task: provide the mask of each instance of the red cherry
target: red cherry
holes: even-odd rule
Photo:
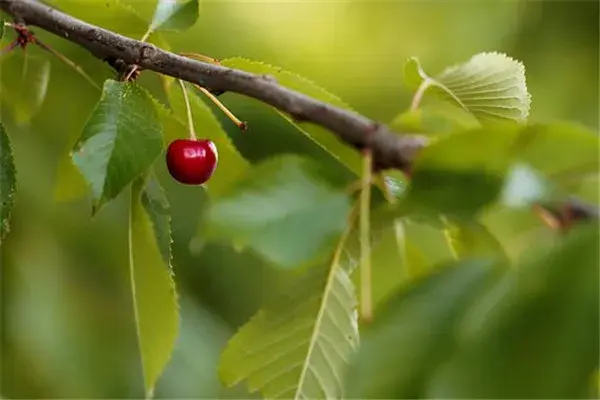
[[[205,183],[212,175],[217,167],[218,157],[217,149],[215,145],[211,140],[176,139],[168,147],[166,157],[167,167],[172,177],[180,183],[192,185],[197,185]]]

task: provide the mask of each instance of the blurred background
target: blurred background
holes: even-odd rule
[[[1,370],[0,395],[11,398],[52,398],[143,397],[143,390],[128,281],[127,250],[127,196],[123,195],[90,220],[90,200],[85,198],[57,201],[55,189],[57,169],[70,143],[78,136],[99,95],[96,90],[64,64],[33,47],[28,50],[30,67],[50,62],[48,89],[40,99],[38,113],[16,95],[32,89],[14,77],[22,72],[23,54],[18,50],[0,63],[1,114],[14,145],[19,184],[11,231],[1,246]],[[338,1],[292,0],[252,1],[204,0],[196,26],[185,33],[162,35],[172,50],[201,53],[218,58],[237,56],[258,60],[296,72],[337,95],[366,116],[387,122],[408,106],[411,95],[402,84],[405,58],[416,55],[431,75],[480,51],[501,51],[525,63],[528,84],[532,97],[532,120],[568,119],[598,130],[599,2],[590,1]],[[157,166],[172,207],[175,273],[182,303],[182,323],[176,351],[155,392],[158,398],[213,398],[250,397],[242,388],[225,389],[219,383],[216,370],[219,354],[229,337],[256,311],[264,297],[274,289],[278,273],[250,252],[238,252],[226,244],[207,243],[196,237],[202,205],[207,200],[202,189],[173,184]],[[221,121],[245,157],[254,162],[278,152],[293,152],[323,157],[305,137],[273,117],[273,111],[253,101],[226,93],[221,99],[252,128],[242,136],[228,120]],[[55,0],[62,9],[89,22],[138,38],[143,34],[155,8],[154,0]],[[113,75],[110,69],[75,45],[37,30],[41,38],[78,63],[99,82]],[[140,81],[149,87],[158,87],[158,79],[148,72]],[[122,4],[133,7],[140,17],[133,16]],[[448,256],[440,247],[439,258]]]

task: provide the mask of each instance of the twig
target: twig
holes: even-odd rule
[[[311,122],[328,129],[347,145],[360,149],[368,147],[372,149],[374,165],[379,169],[403,169],[409,166],[419,150],[427,144],[427,138],[418,136],[398,135],[382,124],[377,123],[359,114],[324,103],[280,85],[272,78],[267,77],[196,60],[165,51],[152,44],[132,39],[82,21],[35,0],[0,0],[0,9],[30,25],[36,26],[64,38],[85,48],[100,59],[121,60],[130,65],[138,65],[142,68],[195,83],[214,92],[223,91],[233,92],[257,99],[291,115],[294,119]]]

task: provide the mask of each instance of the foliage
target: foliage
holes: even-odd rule
[[[72,70],[31,45],[2,56],[0,144],[1,243],[8,290],[3,351],[2,394],[13,397],[88,396],[322,398],[580,398],[596,389],[598,364],[598,221],[581,221],[567,229],[551,230],[533,211],[541,204],[562,204],[573,198],[598,205],[598,133],[576,121],[532,120],[538,98],[531,96],[524,63],[500,52],[481,52],[430,76],[416,56],[406,58],[405,87],[411,97],[403,110],[395,106],[389,125],[397,131],[427,135],[431,143],[418,154],[409,177],[385,170],[372,189],[368,220],[356,225],[359,197],[352,189],[362,177],[361,154],[322,128],[261,105],[255,107],[228,92],[213,99],[197,88],[143,70],[136,82],[124,82],[85,52],[36,31],[41,38],[76,60],[103,89],[98,93]],[[91,23],[180,51],[179,37],[192,37],[202,17],[199,0],[161,0],[154,2],[53,0],[49,3]],[[217,144],[220,164],[211,180],[201,187],[184,187],[167,178],[163,157],[166,144],[190,131]],[[289,89],[348,110],[356,109],[335,95],[335,85],[319,84],[281,67],[228,54],[221,65],[271,77]],[[77,362],[88,347],[110,348],[86,379],[70,379],[80,368]],[[46,278],[31,283],[32,293],[46,293],[52,301],[23,300],[23,282],[33,271]],[[218,101],[244,116],[251,130],[242,134],[225,118]],[[41,365],[67,365],[45,378],[26,366],[39,360]],[[358,310],[370,295],[375,306],[373,324],[361,319]],[[32,167],[51,148],[53,174]],[[30,318],[41,325],[40,335],[20,335]],[[125,337],[119,346],[108,343],[107,326],[125,326],[111,337]],[[51,352],[51,342],[67,331],[65,351]],[[41,267],[55,259],[65,269],[50,275]],[[62,285],[75,302],[62,303],[54,289]],[[36,198],[45,199],[45,211],[28,216]],[[1,26],[0,44],[10,43],[15,33]],[[355,271],[358,266],[372,266],[371,282]],[[55,203],[49,200],[56,192],[65,195]],[[360,88],[366,98],[376,88]],[[260,153],[268,141],[269,155]]]

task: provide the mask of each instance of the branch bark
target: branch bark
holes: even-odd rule
[[[322,126],[336,135],[339,140],[359,150],[369,147],[373,154],[374,166],[378,169],[396,169],[408,171],[418,151],[426,145],[426,138],[412,135],[400,135],[392,131],[386,126],[353,112],[324,103],[280,85],[271,76],[263,76],[187,58],[161,49],[151,44],[132,39],[87,23],[55,9],[36,0],[0,0],[1,9],[27,25],[39,27],[83,47],[102,60],[121,60],[127,64],[140,66],[145,69],[198,84],[212,91],[228,91],[251,97],[274,107],[288,114],[296,120],[309,122]]]
[[[425,137],[413,135],[401,135],[392,131],[386,126],[356,113],[324,103],[278,84],[273,77],[259,75],[195,60],[163,50],[151,44],[129,38],[85,22],[55,9],[36,0],[0,0],[0,9],[11,15],[20,23],[38,27],[81,46],[103,61],[111,60],[113,65],[138,65],[145,69],[198,84],[214,92],[233,92],[259,100],[288,114],[296,120],[309,122],[322,126],[335,134],[340,141],[359,150],[370,148],[374,166],[376,170],[397,169],[410,173],[415,156],[428,143]],[[563,205],[568,212],[556,217],[569,216],[569,220],[586,219],[598,219],[597,207],[582,206],[576,201],[567,201]]]

